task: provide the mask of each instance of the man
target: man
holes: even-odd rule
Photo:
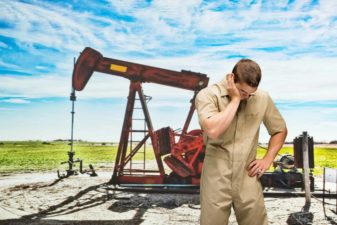
[[[204,140],[206,151],[201,180],[201,216],[200,221],[202,225],[227,225],[232,205],[239,225],[264,225],[268,224],[262,189],[259,179],[264,172],[269,168],[283,144],[287,134],[286,124],[269,95],[265,92],[257,89],[261,78],[261,69],[257,63],[248,59],[242,59],[235,65],[231,74],[227,74],[225,79],[200,91],[196,98],[196,107],[199,118],[199,122],[204,132]],[[265,125],[270,135],[268,150],[262,159],[256,159],[256,151],[259,134],[259,129],[261,122]]]

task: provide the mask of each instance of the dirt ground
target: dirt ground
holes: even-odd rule
[[[56,179],[56,173],[42,173],[20,174],[8,176],[0,176],[0,224],[50,224],[54,225],[65,224],[96,224],[100,225],[111,224],[135,225],[140,224],[158,224],[173,225],[177,224],[186,225],[199,224],[200,207],[198,194],[172,194],[144,193],[112,191],[107,189],[105,183],[111,178],[111,172],[98,172],[99,177],[90,177],[86,175],[79,175],[60,180]],[[305,201],[303,197],[291,198],[277,198],[265,197],[269,220],[269,224],[276,225],[286,224],[290,214],[301,211]],[[313,215],[313,220],[312,224],[321,225],[337,224],[337,216],[330,210],[335,210],[336,199],[329,200],[329,204],[326,209],[327,215],[331,217],[331,221],[325,220],[321,199],[312,199],[310,211]],[[236,224],[234,212],[232,212],[229,225]]]

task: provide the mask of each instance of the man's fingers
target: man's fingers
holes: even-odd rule
[[[263,169],[262,169],[258,167],[253,171],[255,172],[252,172],[250,176],[257,176],[255,175],[259,176],[257,177],[262,176],[263,172],[264,172]]]
[[[254,166],[255,166],[257,162],[255,161],[254,161],[250,163],[247,168],[249,170]]]
[[[247,168],[248,172],[248,175],[251,176],[256,176],[256,175],[260,177],[261,177],[264,172],[264,168],[262,164],[260,164],[258,160],[255,160],[249,164]]]
[[[248,174],[249,176],[254,177],[252,176],[257,176],[259,179],[262,176],[264,172],[268,170],[269,167],[263,159],[257,159],[253,161],[247,166]]]
[[[233,83],[234,85],[232,74],[227,74],[227,78],[226,76],[227,80],[228,89],[229,87],[230,89],[233,88]]]
[[[259,170],[259,167],[256,165],[253,166],[253,167],[249,169],[249,175],[251,176],[255,176]]]

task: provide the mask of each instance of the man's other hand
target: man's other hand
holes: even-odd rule
[[[248,175],[252,177],[255,176],[257,176],[259,179],[263,174],[264,172],[268,170],[271,165],[272,162],[270,162],[266,159],[256,159],[248,165],[247,169],[248,171]]]
[[[226,87],[229,97],[230,95],[231,100],[239,100],[239,102],[241,98],[240,93],[240,92],[236,86],[234,82],[234,75],[232,72],[231,74],[227,74],[226,76],[227,84],[227,89]]]

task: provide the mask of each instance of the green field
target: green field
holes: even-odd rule
[[[14,142],[0,142],[0,173],[26,172],[47,171],[55,171],[58,169],[66,169],[67,164],[60,165],[60,163],[68,160],[67,152],[71,149],[67,142],[60,142],[56,141],[52,142],[30,141],[24,141]],[[77,142],[75,142],[73,149],[75,152],[74,160],[78,158],[82,159],[84,164],[83,166],[87,169],[89,164],[93,165],[95,169],[107,169],[112,170],[113,163],[116,157],[117,149],[117,144],[107,143]],[[150,160],[155,159],[151,149],[146,150],[146,158]],[[137,160],[141,160],[142,155],[138,154],[134,159]]]
[[[30,141],[12,141],[6,142],[0,142],[0,174],[17,173],[28,172],[55,171],[58,169],[65,169],[65,165],[61,166],[60,162],[68,160],[67,153],[70,149],[68,142],[60,142],[56,141],[52,142]],[[74,146],[74,150],[76,153],[74,159],[79,158],[83,160],[85,169],[89,164],[92,164],[95,169],[102,169],[111,170],[117,153],[117,144],[105,143],[79,142],[75,142]],[[317,175],[322,174],[324,167],[337,168],[337,148],[325,148],[315,147],[315,167],[314,174]],[[147,149],[146,154],[146,159],[153,161],[154,157],[152,149]],[[280,154],[288,153],[293,155],[293,151],[292,147],[284,147],[280,152]],[[261,158],[264,154],[266,150],[258,148],[258,157]],[[140,155],[133,159],[138,160],[142,159]]]
[[[333,168],[337,168],[337,148],[318,147],[314,147],[314,163],[315,167],[313,171],[314,176],[315,175],[322,175],[323,173],[323,168],[326,167]],[[289,154],[293,155],[293,147],[284,147],[280,150],[279,154]],[[258,156],[256,157],[260,158],[265,154],[266,150],[259,148],[258,151]]]

